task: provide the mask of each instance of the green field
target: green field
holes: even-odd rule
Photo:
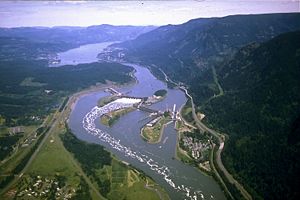
[[[137,171],[116,160],[112,161],[112,176],[111,180],[112,184],[112,188],[111,192],[108,197],[108,199],[116,200],[123,199],[137,200],[141,199],[146,200],[150,200],[159,199],[159,196],[154,191],[145,188],[146,183],[151,183],[152,187],[158,189],[164,200],[165,199],[169,199],[167,195],[161,188],[154,184],[152,180],[144,175],[144,174]]]
[[[193,163],[193,159],[189,156],[187,152],[181,149],[177,143],[176,150],[176,158],[183,162],[184,163]]]
[[[29,126],[27,127],[23,127],[24,132],[20,133],[16,133],[15,135],[10,135],[8,134],[9,130],[6,128],[1,128],[0,135],[1,160],[0,167],[0,183],[1,187],[3,187],[7,184],[4,183],[9,179],[9,176],[14,176],[14,173],[17,173],[19,167],[22,162],[30,152],[36,143],[38,139],[34,137],[37,126]],[[32,138],[31,142],[27,142],[28,146],[23,147],[22,145],[26,143],[25,142],[27,138]]]
[[[142,173],[125,164],[113,157],[105,150],[101,146],[84,142],[79,140],[62,125],[56,125],[51,134],[47,139],[25,174],[20,179],[3,197],[6,199],[40,199],[53,198],[58,199],[61,197],[71,196],[75,199],[103,199],[103,195],[108,199],[127,199],[138,200],[142,198],[152,200],[159,199],[158,194],[153,190],[145,187],[146,183],[151,183],[151,188],[156,188],[164,199],[168,199],[168,196],[164,190],[158,186],[149,178]],[[94,159],[95,157],[99,158],[102,154],[103,159]],[[92,160],[88,163],[85,159]],[[56,189],[58,186],[59,190]]]
[[[147,194],[148,199],[159,199],[159,197],[155,191],[150,190],[145,187],[147,181],[151,182],[150,178],[145,177],[142,173],[138,172],[131,167],[125,164],[113,157],[105,150],[100,146],[95,144],[91,144],[81,141],[74,137],[71,133],[67,132],[65,135],[64,143],[73,143],[67,147],[72,153],[94,186],[99,190],[102,195],[108,199],[132,199],[132,200],[144,198],[143,194]],[[159,186],[158,189],[163,196],[167,199],[167,195]],[[95,156],[97,159],[95,160]],[[87,161],[90,160],[91,162]]]
[[[47,140],[45,144],[42,148],[35,160],[33,161],[31,166],[28,171],[29,174],[40,175],[44,175],[44,176],[52,174],[58,174],[69,177],[73,175],[76,171],[77,170],[75,166],[74,167],[73,159],[69,153],[64,149],[61,141],[57,134],[55,135],[51,135]]]

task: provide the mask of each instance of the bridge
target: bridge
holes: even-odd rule
[[[136,105],[138,106],[133,106],[136,108],[140,110],[145,112],[152,113],[160,114],[161,112],[161,111],[149,108],[141,105]]]
[[[135,105],[134,106],[134,107],[140,110],[145,112],[158,114],[161,115],[163,114],[163,111],[157,110],[147,107],[143,106],[142,103],[144,102],[139,103],[141,104]],[[176,120],[176,104],[173,105],[173,111],[172,109],[171,116],[172,120]]]
[[[172,116],[172,120],[176,120],[176,104],[174,104],[173,107]]]

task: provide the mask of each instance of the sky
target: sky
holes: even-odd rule
[[[193,0],[173,1],[169,0],[151,1],[145,1],[0,1],[0,27],[44,26],[50,27],[55,26],[86,26],[103,24],[122,25],[154,25],[179,24],[183,23],[191,19],[205,17],[220,17],[229,15],[240,14],[280,13],[300,12],[300,0]]]

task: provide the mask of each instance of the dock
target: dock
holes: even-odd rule
[[[121,96],[122,94],[122,93],[113,88],[110,87],[110,88],[105,89],[105,91],[111,93],[112,95],[116,95]]]
[[[139,106],[135,106],[136,108],[140,110],[145,112],[158,114],[162,112],[161,111],[153,109],[140,105]]]

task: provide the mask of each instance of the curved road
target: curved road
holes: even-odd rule
[[[227,180],[232,184],[234,184],[236,188],[240,191],[244,198],[248,200],[252,200],[252,198],[251,196],[238,181],[236,181],[233,177],[227,170],[223,164],[221,158],[221,154],[224,148],[225,139],[224,135],[221,134],[216,131],[209,128],[205,125],[199,120],[195,111],[195,107],[194,104],[193,99],[188,93],[186,89],[184,87],[185,92],[186,90],[187,97],[188,95],[191,100],[192,108],[192,114],[197,126],[202,130],[207,132],[214,136],[216,138],[217,138],[219,145],[219,147],[216,153],[216,160],[218,168],[222,171]]]
[[[159,68],[158,68],[163,74],[165,77],[165,81],[170,82],[176,85],[185,92],[186,95],[190,98],[192,107],[192,114],[197,126],[200,130],[205,131],[209,133],[215,137],[218,141],[219,147],[216,153],[215,159],[219,170],[221,170],[228,181],[235,186],[246,200],[252,200],[251,196],[238,181],[235,180],[231,174],[230,174],[222,163],[221,154],[224,148],[225,139],[224,135],[221,134],[216,131],[209,128],[198,119],[195,109],[195,106],[193,101],[193,97],[188,93],[187,89],[183,86],[179,86],[179,84],[173,81],[166,75],[164,71]],[[224,186],[227,192],[231,197],[233,200],[233,196],[232,196],[223,180],[215,168],[213,160],[213,154],[211,162],[215,172],[217,176],[221,182]],[[213,153],[214,151],[215,145],[214,144],[212,151]],[[223,90],[220,91],[223,93]]]

